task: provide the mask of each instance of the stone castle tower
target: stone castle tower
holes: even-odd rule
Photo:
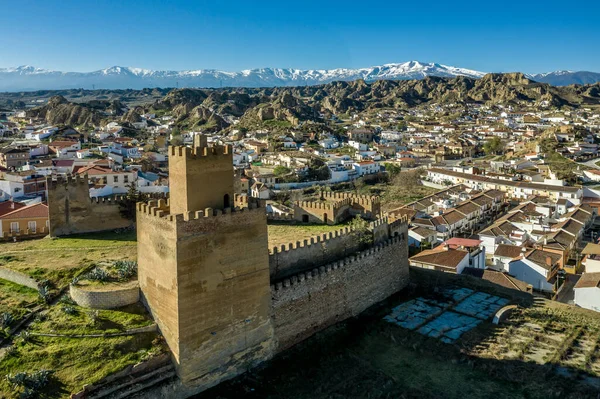
[[[196,136],[193,148],[169,147],[170,199],[138,204],[137,215],[139,281],[143,299],[154,317],[172,352],[180,379],[185,385],[207,388],[243,372],[274,355],[275,342],[271,316],[271,293],[269,275],[269,260],[266,212],[250,202],[246,208],[234,208],[234,187],[233,152],[230,146],[208,146],[204,136]]]

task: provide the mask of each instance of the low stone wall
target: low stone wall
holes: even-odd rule
[[[38,291],[38,281],[31,277],[23,273],[12,270],[4,267],[0,267],[0,278],[31,288]]]
[[[96,309],[112,309],[121,307],[135,303],[139,301],[139,285],[137,281],[133,281],[122,285],[118,285],[103,287],[90,286],[70,285],[70,296],[79,306]]]
[[[369,307],[383,300],[402,289],[408,284],[409,276],[406,239],[395,237],[385,242],[359,254],[305,273],[301,273],[272,286],[272,318],[278,343],[277,351],[281,351],[307,338],[316,332],[352,316],[356,316]]]

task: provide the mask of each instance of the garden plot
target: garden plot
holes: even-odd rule
[[[418,298],[402,304],[394,308],[391,314],[383,318],[387,321],[405,328],[416,331],[424,335],[437,338],[447,343],[455,342],[461,335],[475,327],[483,321],[488,319],[498,310],[509,302],[507,299],[463,288],[446,288],[431,298]]]

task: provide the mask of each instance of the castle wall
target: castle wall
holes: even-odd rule
[[[167,201],[152,201],[148,204],[138,203],[136,220],[137,224],[138,262],[138,280],[140,287],[142,299],[151,313],[166,341],[170,348],[176,363],[179,363],[179,315],[176,310],[178,305],[177,256],[177,244],[176,225],[162,215],[168,211]]]
[[[359,254],[295,276],[271,286],[272,302],[272,315],[279,352],[286,349],[307,338],[316,332],[352,316],[356,316],[370,306],[385,299],[405,287],[409,281],[407,240],[398,237],[393,237],[387,241]]]
[[[309,269],[329,263],[354,253],[360,249],[360,243],[347,226],[337,231],[324,234],[290,244],[272,248],[269,252],[269,265],[271,281],[275,281]]]
[[[87,176],[80,177],[70,176],[65,179],[60,176],[55,181],[48,177],[47,181],[48,195],[49,227],[50,235],[54,237],[75,234],[95,232],[128,227],[132,225],[132,221],[122,217],[120,207],[118,203],[118,198],[104,199],[93,199],[89,197],[89,189]]]
[[[294,217],[297,221],[313,223],[323,223],[333,225],[341,222],[357,215],[369,220],[375,220],[381,213],[379,198],[348,193],[324,192],[321,195],[325,201],[296,201],[294,208]]]
[[[263,208],[235,210],[228,208],[224,211],[209,209],[184,215],[184,221],[177,214],[177,261],[180,361],[178,373],[183,382],[208,387],[246,371],[250,367],[270,358],[274,349],[272,324],[270,319],[271,301],[269,283],[266,213]]]

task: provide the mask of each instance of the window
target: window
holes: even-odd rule
[[[29,221],[28,224],[28,228],[30,233],[36,233],[37,228],[37,224],[36,221]]]
[[[118,183],[118,176],[113,176],[113,181],[114,183]]]
[[[13,233],[19,233],[20,229],[19,227],[19,223],[17,222],[11,222],[10,227],[10,232]]]
[[[128,183],[129,181],[129,179],[127,175],[125,175],[124,178],[124,183]]]

